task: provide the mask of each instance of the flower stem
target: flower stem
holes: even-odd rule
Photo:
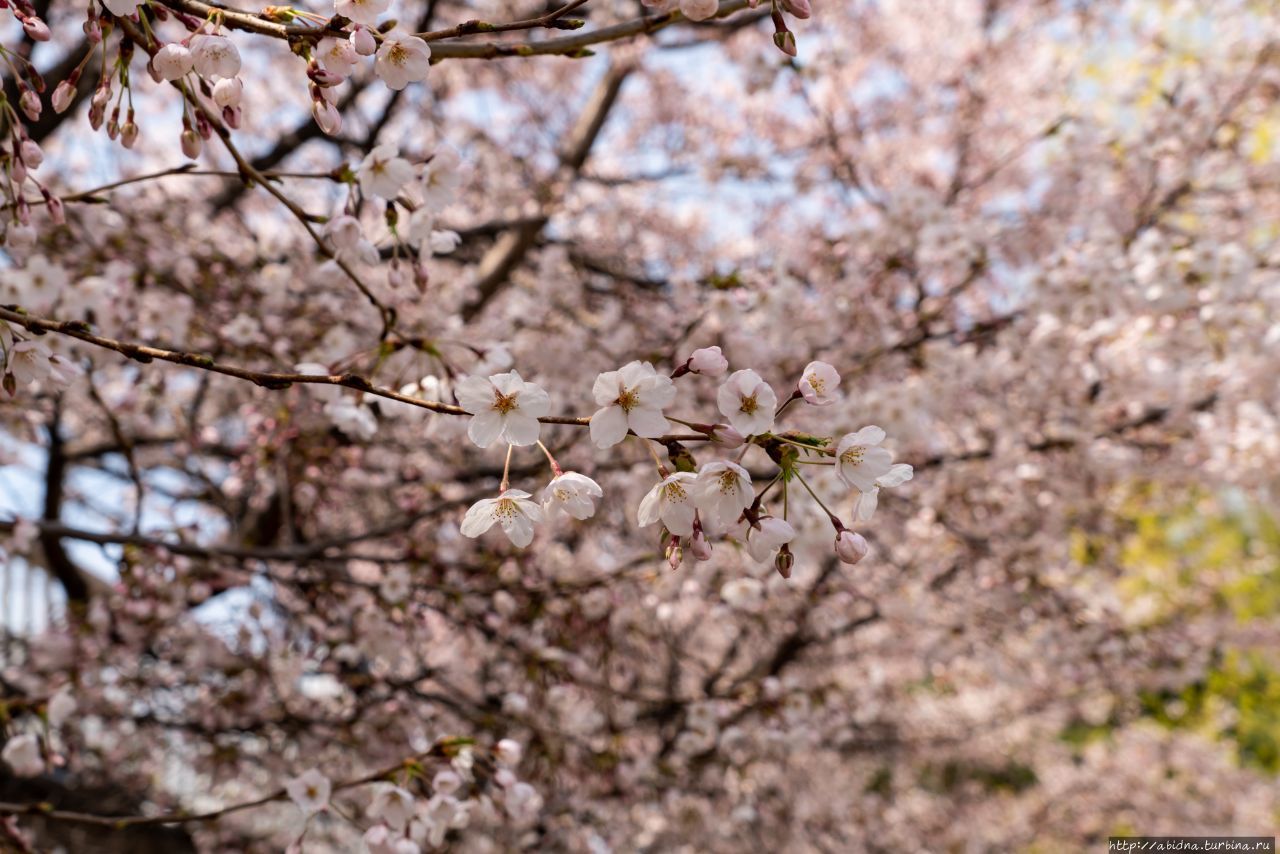
[[[509,444],[504,464],[503,476],[500,485],[500,492],[504,492],[508,489],[509,483],[509,470],[514,448],[514,445]]]
[[[665,479],[669,475],[669,471],[661,461],[653,447],[652,443],[646,439],[640,439],[643,443],[656,465],[660,476]]]
[[[553,475],[558,477],[564,473],[559,466],[555,458],[541,441],[537,441],[536,444],[542,450],[548,461],[553,471]]]
[[[827,513],[833,525],[840,529],[839,519],[825,504],[808,484],[803,477],[796,472],[795,476],[823,510]]]

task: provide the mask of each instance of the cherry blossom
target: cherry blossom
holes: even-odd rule
[[[593,398],[601,408],[590,419],[591,438],[598,448],[608,448],[621,442],[630,430],[642,437],[653,438],[665,434],[670,428],[670,423],[662,413],[674,401],[676,390],[670,378],[659,374],[651,363],[634,361],[617,370],[600,373],[593,386]]]
[[[317,42],[314,54],[316,61],[320,67],[329,72],[345,77],[351,74],[358,61],[358,55],[354,43],[349,39],[340,39],[332,37],[324,37]]]
[[[592,479],[576,472],[565,472],[554,477],[543,492],[543,509],[549,516],[559,510],[578,520],[584,520],[593,516],[596,510],[596,500],[604,496],[601,487]]]
[[[836,472],[847,485],[865,493],[877,488],[877,479],[888,474],[892,465],[892,455],[880,445],[886,435],[884,430],[876,426],[868,426],[841,438],[836,448]]]
[[[534,444],[538,439],[541,429],[538,419],[550,412],[550,399],[546,392],[535,384],[524,381],[516,370],[484,378],[472,376],[464,379],[457,384],[455,393],[462,408],[473,415],[468,427],[468,436],[478,447],[485,448],[500,440],[511,445],[522,446]]]
[[[912,479],[913,475],[913,467],[908,464],[892,464],[886,474],[875,478],[874,485],[871,489],[859,492],[855,499],[854,517],[858,520],[864,522],[870,521],[877,507],[880,489],[896,487]]]
[[[692,535],[696,510],[693,493],[697,476],[689,472],[675,472],[665,477],[646,494],[638,508],[638,523],[644,528],[660,520],[669,532],[679,536]]]
[[[395,831],[403,830],[414,813],[414,796],[401,787],[385,782],[378,787],[367,809],[367,815],[372,819],[379,820]]]
[[[523,548],[532,542],[535,524],[542,521],[542,508],[532,500],[529,493],[516,489],[506,489],[497,499],[481,499],[469,508],[461,525],[461,531],[466,537],[476,538],[486,532],[497,522],[513,545]]]
[[[377,146],[364,158],[356,171],[362,189],[366,193],[388,199],[394,199],[413,177],[413,169],[408,161],[398,156],[398,149],[392,144]]]
[[[331,781],[316,769],[309,769],[288,782],[285,788],[290,798],[303,814],[308,816],[327,809],[331,792]]]
[[[9,738],[0,754],[0,758],[8,765],[14,774],[20,777],[31,777],[43,773],[45,765],[37,735],[24,733]]]
[[[241,60],[238,50],[228,38],[217,35],[196,35],[191,39],[190,52],[192,63],[196,72],[205,78],[234,78],[241,70]]]
[[[765,563],[774,559],[779,550],[795,539],[797,533],[794,527],[787,521],[773,516],[762,517],[757,524],[748,525],[746,532],[746,542],[747,550],[751,557],[758,562]]]
[[[425,79],[430,68],[431,49],[425,41],[414,36],[395,35],[384,38],[381,46],[378,50],[375,65],[375,70],[378,76],[390,89],[400,90],[412,82],[418,82]]]
[[[728,526],[736,523],[743,510],[751,506],[755,498],[752,488],[750,475],[741,465],[726,461],[713,461],[704,464],[699,470],[693,489],[697,507],[704,517],[721,526]]]
[[[778,401],[772,389],[754,370],[744,369],[732,373],[718,391],[717,401],[720,412],[728,419],[731,426],[744,436],[758,435],[768,432],[773,424]]]
[[[176,43],[170,43],[163,46],[155,55],[152,60],[153,66],[162,79],[170,81],[177,80],[193,70],[195,63],[195,58],[192,52],[186,46]]]
[[[840,375],[832,366],[824,362],[815,361],[808,364],[804,370],[798,387],[805,401],[811,405],[822,406],[829,405],[837,400],[836,390],[840,384]]]

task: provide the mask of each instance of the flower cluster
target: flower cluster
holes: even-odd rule
[[[371,823],[363,838],[365,849],[374,854],[411,854],[442,847],[450,831],[466,829],[471,823],[473,813],[484,807],[495,791],[513,825],[523,826],[532,822],[542,809],[542,798],[532,786],[519,780],[515,773],[524,753],[520,744],[512,739],[502,739],[492,748],[483,780],[478,780],[476,758],[472,748],[465,746],[455,751],[449,762],[430,777],[428,795],[420,798],[407,788],[411,783],[384,782],[376,784],[365,808],[365,814]],[[307,821],[318,814],[329,811],[337,787],[321,772],[313,768],[287,781],[285,792]],[[482,790],[487,790],[483,803],[478,796]]]
[[[610,450],[632,436],[649,451],[660,477],[637,507],[637,522],[642,528],[660,523],[662,548],[673,569],[689,554],[699,561],[711,558],[713,536],[735,539],[756,562],[773,562],[782,575],[789,578],[794,559],[789,546],[798,533],[788,518],[787,492],[794,481],[800,483],[827,515],[836,532],[835,555],[846,563],[858,563],[870,549],[864,537],[848,529],[836,514],[828,509],[799,471],[802,464],[833,466],[840,481],[853,490],[854,517],[861,522],[870,521],[881,489],[900,485],[912,477],[912,466],[893,463],[882,428],[869,426],[844,436],[831,448],[834,438],[774,431],[776,423],[794,402],[820,407],[836,402],[841,378],[833,365],[815,361],[806,366],[790,395],[780,404],[772,387],[753,369],[731,372],[717,390],[716,402],[722,422],[706,423],[667,415],[678,395],[675,380],[690,373],[720,378],[729,367],[718,346],[699,350],[667,376],[648,362],[635,361],[598,375],[591,392],[599,408],[587,421],[592,443],[601,450]],[[539,439],[551,403],[545,391],[513,371],[485,377],[471,376],[459,381],[455,394],[462,409],[471,415],[467,436],[481,449],[500,443],[507,445],[507,461],[498,497],[478,500],[465,514],[460,532],[475,539],[497,524],[517,548],[532,543],[536,526],[557,509],[578,520],[591,518],[604,491],[585,474],[564,471]],[[545,454],[554,476],[537,502],[529,492],[509,487],[508,474],[513,449],[536,444]],[[711,459],[699,464],[687,450],[673,460],[675,471],[662,462],[653,446],[684,440],[738,451],[736,459]],[[772,479],[758,491],[742,461],[754,447],[777,467]],[[765,498],[777,485],[782,495],[782,516],[776,515]],[[670,436],[673,422],[694,432],[689,436]]]

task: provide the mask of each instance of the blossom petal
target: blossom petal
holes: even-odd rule
[[[654,438],[664,435],[670,428],[670,423],[663,415],[660,409],[648,407],[639,407],[632,410],[627,416],[627,421],[631,429],[638,435],[645,438]]]
[[[606,406],[595,413],[590,420],[590,432],[592,440],[599,448],[606,449],[618,444],[626,437],[628,429],[628,420],[626,415],[619,406]]]
[[[504,417],[498,412],[491,410],[477,415],[472,418],[468,428],[468,436],[479,448],[488,448],[495,442],[504,429]]]
[[[539,438],[541,425],[537,418],[525,413],[522,406],[521,409],[508,413],[505,417],[505,426],[504,430],[507,441],[511,444],[518,446],[525,446],[534,444]]]

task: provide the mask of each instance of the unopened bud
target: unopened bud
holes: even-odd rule
[[[835,540],[835,551],[840,561],[851,565],[856,564],[864,558],[869,552],[869,545],[863,536],[850,530],[845,529],[840,531]]]
[[[202,147],[202,143],[200,135],[193,130],[187,129],[182,132],[181,137],[181,148],[184,155],[191,159],[197,159],[201,153]]]
[[[39,146],[34,140],[28,138],[23,140],[20,146],[20,156],[23,161],[29,168],[34,169],[38,168],[43,162],[43,153]]]
[[[29,17],[22,20],[23,29],[29,37],[36,41],[43,42],[47,41],[52,37],[49,28],[45,22],[37,17]]]
[[[232,129],[240,129],[242,118],[242,108],[238,106],[234,107],[229,106],[222,109],[222,117],[225,124]]]
[[[811,9],[810,0],[782,0],[783,7],[791,14],[797,18],[802,19],[808,19],[811,15]]]
[[[134,121],[130,118],[121,128],[120,140],[123,146],[127,149],[132,149],[138,137],[139,129]]]
[[[696,349],[689,360],[689,369],[693,372],[712,377],[718,377],[723,375],[729,366],[727,360],[723,355],[719,346]]]
[[[695,559],[699,561],[704,561],[709,560],[712,556],[712,547],[702,530],[696,530],[691,538],[690,549]]]
[[[367,28],[360,26],[356,26],[351,35],[351,42],[358,54],[362,56],[370,56],[377,52],[377,45],[372,35]]]
[[[46,205],[51,221],[57,225],[65,225],[65,211],[64,204],[60,198],[46,193],[45,197],[46,201]]]
[[[41,101],[36,93],[30,89],[25,89],[22,93],[19,100],[20,106],[27,118],[33,121],[37,121],[41,115],[42,109]]]
[[[71,104],[74,98],[76,90],[73,84],[68,80],[64,80],[58,84],[53,93],[51,101],[55,112],[60,113],[65,112]]]
[[[680,544],[680,540],[678,536],[672,534],[665,552],[665,556],[672,570],[677,570],[683,561],[683,551]]]
[[[722,424],[713,425],[712,440],[726,449],[735,449],[741,447],[745,442],[745,437],[730,425]]]
[[[789,545],[783,545],[779,551],[775,559],[775,568],[784,579],[790,579],[794,562],[794,556],[790,550]]]
[[[326,100],[320,99],[312,102],[312,113],[317,124],[326,135],[333,136],[337,135],[341,128],[341,116],[336,107]]]

